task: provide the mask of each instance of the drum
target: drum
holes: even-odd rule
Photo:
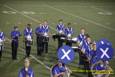
[[[0,46],[4,45],[3,44],[3,40],[1,38],[0,40]]]

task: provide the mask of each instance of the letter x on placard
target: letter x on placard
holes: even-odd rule
[[[101,50],[103,54],[101,56],[102,59],[105,55],[107,58],[110,58],[108,54],[107,55],[107,50],[108,52],[109,48],[107,48],[105,50],[101,48],[99,49]]]
[[[69,56],[68,56],[71,51],[72,50],[68,50],[67,53],[63,48],[62,51],[64,55],[61,57],[61,59],[68,58],[66,59],[71,60]]]

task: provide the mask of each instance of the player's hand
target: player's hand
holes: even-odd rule
[[[29,75],[26,75],[26,77],[29,77]]]
[[[63,76],[64,74],[64,73],[63,71],[62,73],[59,74]]]

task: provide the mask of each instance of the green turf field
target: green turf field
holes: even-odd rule
[[[34,30],[39,24],[39,23],[47,19],[50,25],[50,32],[51,34],[55,33],[55,29],[57,22],[59,19],[63,19],[65,24],[66,24],[69,22],[71,22],[75,32],[74,36],[78,35],[81,27],[85,27],[86,28],[88,33],[92,36],[93,40],[97,40],[96,41],[102,38],[106,38],[110,40],[113,44],[114,49],[115,47],[115,1],[109,0],[84,0],[0,0],[0,31],[4,31],[7,38],[8,39],[10,39],[10,32],[12,29],[14,25],[18,25],[20,30],[21,30],[21,33],[25,27],[25,26],[27,23],[31,23]],[[32,59],[31,65],[33,68],[35,73],[35,77],[50,77],[50,72],[45,66],[51,67],[53,65],[57,62],[56,50],[57,44],[51,38],[49,45],[49,53],[47,54],[43,54],[42,57],[37,57],[36,54],[36,42],[34,39],[34,43],[32,47],[31,57]],[[18,52],[18,60],[16,61],[12,61],[11,58],[11,51],[10,40],[5,42],[5,49],[3,53],[2,63],[1,61],[0,64],[0,77],[17,77],[19,69],[23,66],[24,48],[23,37],[21,37],[20,40],[20,44]],[[77,70],[78,59],[78,55],[76,52],[76,58],[74,62],[69,65],[68,65],[71,69],[76,68]],[[76,75],[73,75],[70,77],[86,77],[86,75],[82,73],[72,73]],[[114,58],[111,62],[111,66],[115,71],[115,65],[114,67],[115,61],[115,56]],[[113,74],[109,77],[115,77],[115,75]],[[39,63],[43,62],[45,65]]]

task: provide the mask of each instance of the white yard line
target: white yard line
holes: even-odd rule
[[[41,22],[36,19],[32,17],[22,13],[23,12],[19,12],[18,10],[11,7],[7,5],[5,5],[3,6],[11,10],[16,12],[25,17],[32,20],[33,21],[37,23],[39,23]],[[51,27],[53,26],[48,26],[53,30],[56,31],[55,28]]]
[[[51,70],[51,68],[46,65],[41,61],[34,56],[32,55],[30,55],[32,58],[45,67],[46,69]]]
[[[109,11],[96,7],[95,6],[91,6],[91,8],[104,12],[109,12]]]
[[[54,7],[46,4],[45,6],[52,9],[62,13],[70,16],[75,17],[88,22],[94,24],[98,26],[106,29],[111,31],[115,31],[115,29],[104,25],[100,23],[98,23],[96,22],[83,17],[72,14],[73,13],[65,12],[64,10],[57,8]]]
[[[94,5],[73,5],[69,6],[65,5],[55,5],[53,6],[60,7],[90,7]],[[115,6],[111,5],[106,6],[102,5],[95,5],[93,6],[100,7],[115,7]],[[42,8],[44,6],[43,4]]]
[[[93,6],[90,8],[95,9],[99,11],[98,14],[105,15],[105,16],[109,16],[113,15],[111,11],[102,9],[94,6]]]

